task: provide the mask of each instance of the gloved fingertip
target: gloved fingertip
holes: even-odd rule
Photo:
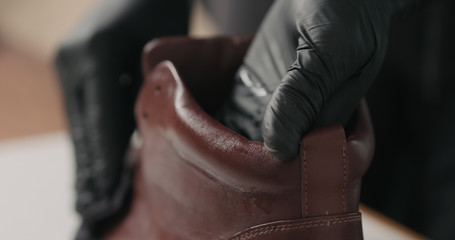
[[[286,132],[282,127],[278,127],[276,123],[274,124],[268,121],[276,121],[276,119],[264,118],[262,129],[262,133],[264,140],[264,145],[267,150],[273,155],[277,158],[282,161],[289,161],[294,160],[298,152],[300,143],[300,139],[295,139],[295,137]],[[270,125],[274,125],[274,127],[269,127]]]
[[[296,157],[298,152],[282,150],[271,147],[268,144],[264,143],[265,148],[274,156],[281,161],[285,162],[294,160]]]

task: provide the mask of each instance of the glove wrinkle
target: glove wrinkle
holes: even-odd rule
[[[301,138],[315,127],[319,127],[336,123],[346,126],[355,108],[363,97],[374,80],[382,64],[386,51],[389,27],[391,16],[411,0],[386,0],[382,1],[362,0],[277,0],[268,13],[248,51],[241,69],[245,69],[253,82],[258,82],[269,90],[267,96],[261,96],[260,101],[254,100],[255,95],[247,93],[253,91],[251,87],[245,86],[240,80],[235,84],[232,95],[235,100],[235,109],[222,108],[218,119],[232,129],[244,133],[246,137],[252,140],[263,140],[268,150],[281,160],[291,160],[296,156]],[[239,109],[259,109],[263,115],[257,114],[248,115],[251,122],[262,122],[262,129],[255,128],[253,124],[244,123],[236,123],[234,128],[225,119],[242,119],[234,116],[247,112]],[[261,130],[263,138],[257,137]]]

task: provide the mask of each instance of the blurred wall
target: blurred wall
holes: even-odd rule
[[[97,0],[0,0],[0,141],[4,140],[62,130],[66,127],[59,87],[53,68],[53,55],[60,40],[79,20],[84,14]]]
[[[59,41],[62,37],[83,15],[97,0],[0,0],[0,39],[4,44],[14,46],[43,59],[50,59],[53,55],[54,50]]]

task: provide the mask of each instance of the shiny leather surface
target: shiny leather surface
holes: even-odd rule
[[[263,143],[250,141],[218,123],[197,103],[196,98],[208,112],[213,111],[228,91],[232,77],[240,63],[250,40],[246,38],[221,38],[209,40],[194,40],[182,38],[172,38],[153,42],[147,46],[143,57],[145,80],[137,100],[135,112],[142,141],[139,151],[138,167],[135,174],[133,196],[131,208],[122,221],[107,235],[107,239],[330,239],[362,239],[361,219],[358,210],[361,178],[370,164],[374,146],[373,134],[365,103],[361,104],[347,136],[342,126],[338,124],[313,131],[302,139],[300,154],[293,161],[283,162],[272,156],[265,148]]]

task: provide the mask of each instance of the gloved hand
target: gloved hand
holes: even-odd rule
[[[281,160],[292,160],[297,154],[302,136],[314,127],[340,122],[345,125],[378,73],[385,55],[390,21],[393,14],[398,10],[407,6],[413,0],[278,0],[267,15],[256,37],[238,74],[241,80],[261,102],[267,101],[268,105],[263,113],[262,132],[264,142],[267,149]],[[236,105],[247,106],[239,100]],[[247,109],[252,107],[236,107],[236,109]]]
[[[113,203],[112,196],[118,187],[121,173],[124,168],[123,159],[131,135],[135,127],[133,111],[137,92],[142,80],[140,65],[142,49],[146,42],[156,37],[167,35],[183,35],[187,33],[188,19],[188,0],[105,0],[83,20],[80,24],[66,39],[59,50],[56,61],[58,71],[64,93],[65,103],[76,153],[77,173],[76,185],[77,195],[77,209],[84,218],[91,218],[95,215],[104,215],[115,210],[118,201]]]

